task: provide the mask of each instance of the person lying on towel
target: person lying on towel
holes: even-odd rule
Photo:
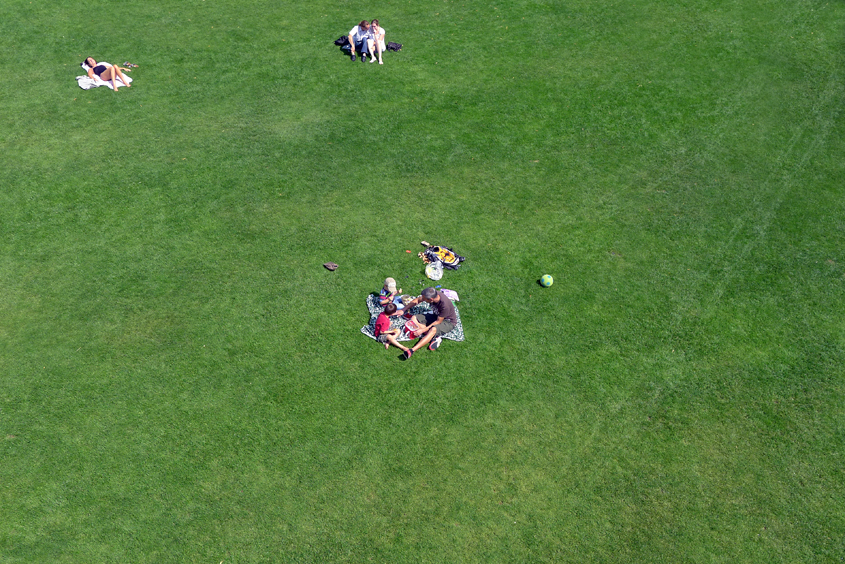
[[[116,92],[118,88],[117,78],[119,78],[126,87],[130,87],[129,81],[121,71],[125,71],[130,72],[130,69],[118,66],[105,62],[98,63],[91,56],[85,59],[83,68],[87,67],[87,74],[93,81],[97,77],[104,81],[112,81],[112,89]]]

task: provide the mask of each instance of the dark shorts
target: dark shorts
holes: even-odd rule
[[[440,337],[443,335],[448,333],[454,329],[455,324],[448,320],[444,320],[439,324],[434,326],[437,332],[434,337]],[[438,315],[431,313],[427,313],[423,314],[417,314],[415,317],[418,323],[424,324],[426,326],[434,322],[438,319]]]
[[[387,337],[385,334],[382,334],[378,336],[377,335],[376,339],[378,342],[383,344],[388,342]]]

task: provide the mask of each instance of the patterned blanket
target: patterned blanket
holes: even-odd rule
[[[378,303],[378,294],[369,294],[366,300],[367,306],[371,317],[368,325],[361,328],[361,333],[375,340],[374,329],[376,320],[379,314],[383,311],[383,307]],[[448,339],[456,341],[464,341],[464,334],[459,312],[456,305],[455,310],[457,319],[457,323],[454,329],[448,333],[443,335],[443,339]],[[410,312],[414,315],[427,312],[431,310],[430,304],[422,303],[411,308]],[[402,316],[396,316],[391,318],[391,329],[403,327],[407,320]],[[397,340],[400,341],[407,341],[411,340],[403,330]]]

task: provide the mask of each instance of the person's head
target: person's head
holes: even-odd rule
[[[84,62],[84,64],[85,64],[92,68],[96,66],[96,61],[92,58],[94,57],[87,57]]]
[[[377,28],[379,27],[379,23],[377,19],[373,19],[371,23],[371,24],[373,28]]]
[[[363,30],[365,30],[369,29],[370,25],[368,21],[367,20],[363,20],[359,23],[359,27]]]
[[[437,297],[437,291],[432,287],[428,287],[423,289],[421,293],[421,298],[427,302],[431,302],[436,301]]]
[[[388,316],[395,314],[397,310],[397,306],[393,303],[390,303],[385,306],[384,310],[384,314]]]
[[[396,292],[396,283],[394,279],[390,277],[389,277],[385,279],[384,288],[385,290],[389,292],[394,293]]]

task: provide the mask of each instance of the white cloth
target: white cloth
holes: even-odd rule
[[[106,85],[109,89],[113,89],[111,81],[104,81],[96,75],[93,79],[86,75],[76,77],[79,87],[86,90]],[[126,86],[126,83],[118,76],[116,79],[118,86]],[[87,72],[91,67],[84,63],[83,62],[80,66]],[[109,63],[100,61],[97,65],[105,65],[110,67],[114,66]],[[132,83],[132,78],[124,74],[128,82]]]

